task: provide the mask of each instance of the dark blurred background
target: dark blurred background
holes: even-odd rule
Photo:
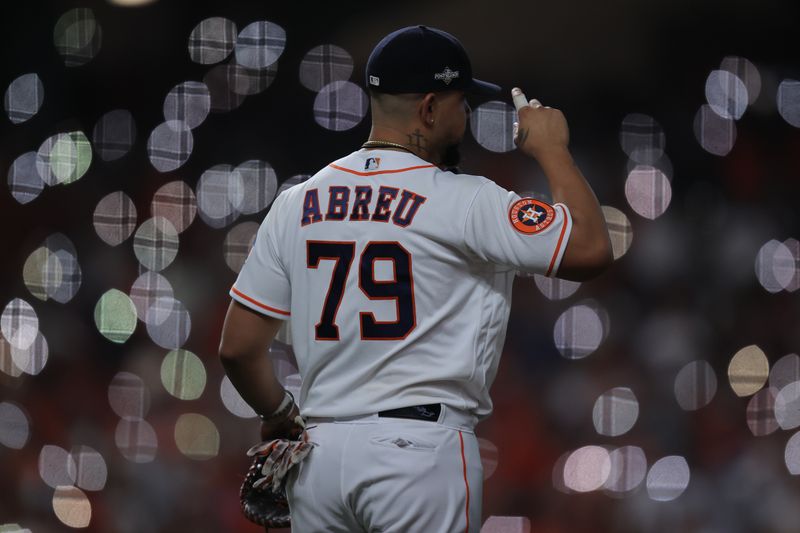
[[[109,0],[8,2],[0,5],[0,82],[6,113],[0,117],[0,208],[4,254],[0,266],[0,531],[50,532],[80,527],[99,532],[188,531],[258,531],[238,513],[238,490],[259,425],[224,381],[216,353],[228,292],[255,230],[280,184],[307,176],[360,146],[369,132],[362,73],[370,50],[387,32],[422,22],[456,34],[469,51],[475,75],[563,110],[570,124],[573,153],[605,209],[618,259],[608,273],[581,285],[521,277],[516,282],[505,350],[492,394],[496,413],[478,427],[486,476],[482,509],[487,529],[526,522],[534,532],[800,532],[800,442],[793,430],[800,425],[800,334],[798,202],[800,196],[800,54],[798,48],[799,3],[790,1],[454,2],[210,2],[163,0],[127,6]],[[462,171],[488,176],[506,188],[547,198],[546,183],[535,162],[512,150],[510,97],[501,102],[475,102],[462,153]],[[153,134],[165,121],[164,99],[179,83],[205,82],[193,97],[173,93],[179,118],[191,123],[192,149],[187,148],[187,126],[180,126],[181,146]],[[256,57],[279,53],[277,61],[255,66],[233,50],[239,31],[266,20],[269,42],[249,45]],[[189,39],[199,24],[220,16],[237,27],[220,39]],[[273,346],[287,384],[296,385],[288,345]],[[337,68],[325,54],[306,55],[320,45],[334,45]],[[167,230],[152,219],[156,212],[170,220]],[[153,161],[153,148],[176,151]],[[129,122],[106,113],[127,109]]]

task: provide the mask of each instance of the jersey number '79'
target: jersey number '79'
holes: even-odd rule
[[[360,312],[361,340],[402,340],[414,329],[416,324],[411,254],[397,242],[372,241],[367,244],[360,256],[358,268],[359,287],[370,300],[395,300],[397,319],[393,321],[377,321],[372,312]],[[307,267],[316,270],[321,260],[331,260],[335,262],[329,288],[324,301],[320,322],[315,325],[316,340],[339,340],[339,331],[335,322],[337,313],[343,298],[349,271],[355,255],[356,242],[320,241],[307,241]],[[393,262],[394,280],[375,280],[374,264],[375,260],[384,260]]]

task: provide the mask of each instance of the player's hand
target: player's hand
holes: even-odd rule
[[[295,403],[287,417],[277,420],[261,421],[261,437],[262,441],[270,441],[275,439],[284,438],[296,440],[300,437],[305,429],[305,424],[300,416],[299,409]]]
[[[539,159],[551,153],[562,152],[566,150],[569,142],[569,129],[563,113],[559,110],[544,106],[535,99],[529,101],[519,88],[513,88],[512,93],[512,99],[517,110],[520,122],[514,122],[514,142],[523,153]]]

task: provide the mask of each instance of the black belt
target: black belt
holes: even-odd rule
[[[378,417],[387,417],[394,418],[411,419],[429,421],[438,421],[442,408],[441,404],[428,404],[426,405],[421,405],[394,409],[382,411],[378,413]]]

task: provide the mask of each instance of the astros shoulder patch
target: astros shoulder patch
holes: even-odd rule
[[[543,231],[552,224],[555,219],[555,211],[553,207],[546,203],[532,198],[522,198],[512,204],[509,210],[509,219],[512,226],[518,231],[525,234],[535,234]]]

